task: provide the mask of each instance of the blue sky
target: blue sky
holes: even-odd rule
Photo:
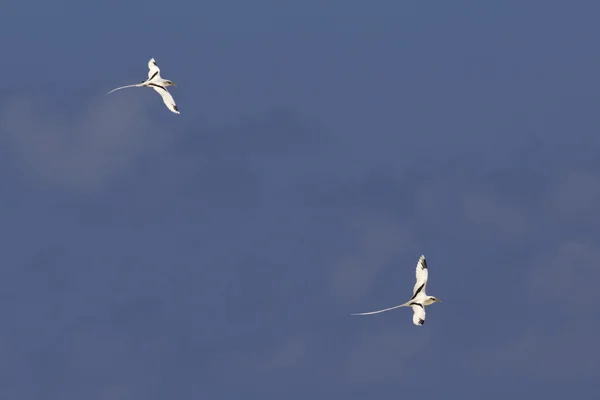
[[[0,18],[3,88],[0,98],[0,233],[4,244],[0,259],[0,397],[19,399],[158,399],[173,398],[348,399],[413,397],[476,399],[596,397],[600,366],[598,292],[600,249],[597,210],[600,199],[598,92],[600,64],[598,2],[525,1],[216,1],[172,3],[149,0],[90,4],[71,1],[32,4],[5,2]],[[416,260],[426,254],[430,270],[429,292],[444,301],[429,308],[425,326],[415,328],[406,309],[370,317],[352,317],[348,314],[404,303],[412,291]],[[133,88],[105,96],[111,88],[144,80],[150,57],[156,58],[164,77],[179,84],[171,90],[182,115],[170,114],[154,91]],[[157,9],[165,13],[155,27]]]

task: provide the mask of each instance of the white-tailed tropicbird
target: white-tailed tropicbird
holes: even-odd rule
[[[174,113],[180,114],[173,98],[166,88],[168,86],[176,86],[176,84],[169,80],[163,79],[160,75],[160,70],[156,63],[154,58],[151,58],[148,64],[149,71],[148,72],[148,79],[139,84],[129,85],[116,88],[107,93],[108,94],[120,89],[134,87],[151,87],[160,94],[167,108]]]
[[[413,291],[413,296],[408,302],[392,307],[381,310],[371,312],[352,314],[350,315],[369,315],[383,312],[402,307],[411,307],[413,311],[413,323],[418,326],[422,326],[424,324],[426,315],[424,307],[442,301],[432,296],[428,296],[426,293],[426,286],[428,279],[428,270],[426,260],[424,255],[421,255],[416,266],[416,282]]]

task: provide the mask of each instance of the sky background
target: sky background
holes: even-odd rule
[[[107,0],[99,3],[2,1],[0,19],[1,72],[0,129],[0,398],[21,400],[220,399],[344,399],[453,398],[462,400],[597,398],[600,373],[599,329],[600,223],[599,13],[599,1],[434,1],[282,0],[176,2]],[[428,293],[444,301],[428,308],[425,326],[415,327],[408,309],[363,318],[348,315],[403,303],[411,296],[416,262],[425,253],[430,271]],[[164,77],[179,84],[171,90],[182,115],[170,113],[154,91],[134,88],[104,96],[112,88],[145,80],[149,58],[155,57]]]

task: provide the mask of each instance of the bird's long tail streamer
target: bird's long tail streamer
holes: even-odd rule
[[[129,85],[116,88],[107,93],[107,95],[115,91],[126,88],[136,87],[140,87],[143,85],[139,84],[132,84],[134,85]]]
[[[379,313],[391,310],[402,307],[408,306],[408,303],[403,303],[403,304],[380,310],[370,312],[360,313],[350,314],[353,315],[370,315]]]

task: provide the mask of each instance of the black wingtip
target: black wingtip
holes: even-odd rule
[[[418,325],[424,325],[424,321],[425,322],[423,319],[419,319],[418,323],[420,324]]]

